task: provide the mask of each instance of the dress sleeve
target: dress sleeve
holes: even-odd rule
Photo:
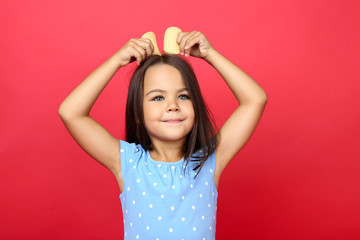
[[[120,140],[120,151],[121,169],[122,175],[125,183],[126,177],[130,171],[136,168],[140,158],[144,152],[144,151],[140,144],[130,143]]]

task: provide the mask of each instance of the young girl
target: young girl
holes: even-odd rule
[[[217,70],[238,100],[239,106],[215,135],[213,120],[204,102],[193,70],[181,56],[165,54],[161,56],[152,55],[154,49],[150,39],[132,39],[86,78],[64,101],[59,108],[59,113],[67,129],[79,145],[91,156],[111,171],[117,179],[121,192],[120,197],[123,211],[125,239],[149,239],[154,240],[177,239],[194,240],[215,238],[217,191],[221,174],[225,167],[244,146],[250,138],[260,119],[267,101],[267,94],[253,79],[214,49],[205,36],[197,31],[179,33],[177,41],[180,48],[180,53],[186,57],[191,56],[203,59]],[[126,111],[126,141],[116,139],[89,115],[91,108],[102,91],[117,71],[133,61],[137,61],[138,67],[132,77],[129,87]]]

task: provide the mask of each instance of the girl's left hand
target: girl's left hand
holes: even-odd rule
[[[177,39],[177,43],[179,44],[181,54],[186,56],[187,58],[190,54],[192,56],[201,58],[206,59],[210,51],[214,50],[213,46],[212,46],[208,40],[201,32],[197,31],[192,31],[194,32],[180,32]]]

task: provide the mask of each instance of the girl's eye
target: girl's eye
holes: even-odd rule
[[[165,99],[161,96],[157,96],[153,98],[153,101],[161,101]]]
[[[179,98],[181,100],[186,100],[191,98],[187,95],[180,95]]]

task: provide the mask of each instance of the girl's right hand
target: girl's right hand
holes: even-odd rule
[[[133,38],[128,41],[124,46],[113,55],[113,56],[117,62],[118,61],[120,65],[120,67],[123,67],[132,62],[136,60],[138,65],[140,65],[142,61],[146,60],[145,59],[153,54],[154,48],[150,40],[145,38]]]

